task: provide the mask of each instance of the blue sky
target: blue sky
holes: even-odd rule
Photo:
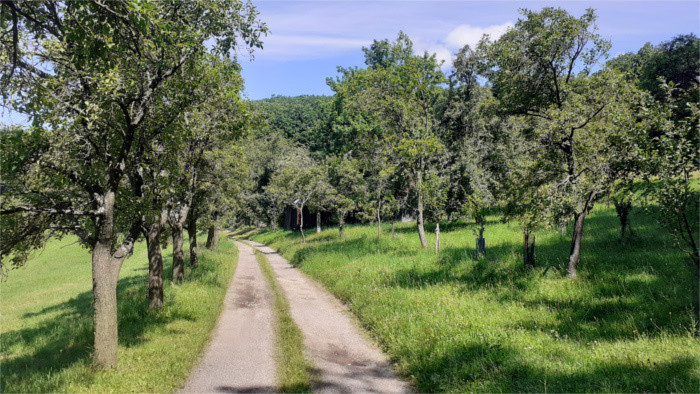
[[[242,59],[247,94],[250,99],[261,99],[273,95],[332,94],[325,83],[326,77],[335,77],[337,66],[359,66],[363,64],[362,47],[371,43],[373,39],[395,39],[401,29],[414,41],[414,48],[421,53],[427,50],[446,60],[463,45],[476,43],[484,32],[496,37],[517,20],[519,7],[537,10],[547,6],[561,6],[577,17],[589,6],[597,10],[599,33],[612,42],[611,55],[637,50],[646,42],[659,43],[679,34],[694,33],[700,36],[700,1],[430,1],[290,1],[252,0],[271,31],[265,40],[264,49],[256,52],[252,61]]]

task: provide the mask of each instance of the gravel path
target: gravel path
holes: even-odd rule
[[[318,381],[311,389],[316,392],[346,393],[351,392],[410,392],[409,387],[392,373],[390,364],[376,346],[371,343],[350,317],[346,307],[318,284],[307,277],[272,249],[261,244],[250,242],[256,248],[266,254],[278,280],[290,304],[291,315],[305,336],[305,344],[315,362],[318,372]]]
[[[181,392],[188,393],[239,392],[266,392],[277,391],[276,376],[276,368],[274,358],[274,342],[272,306],[274,298],[256,260],[251,246],[235,242],[239,249],[239,259],[234,276],[225,298],[223,311],[218,322],[214,336],[199,366],[193,372]]]

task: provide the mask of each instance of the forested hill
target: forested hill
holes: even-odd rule
[[[256,132],[266,135],[273,133],[278,133],[286,138],[306,146],[316,147],[323,142],[319,141],[318,124],[324,118],[324,114],[327,109],[327,104],[331,102],[332,97],[326,96],[304,95],[293,97],[274,95],[270,98],[250,102],[254,112],[260,114],[265,120],[264,125]]]

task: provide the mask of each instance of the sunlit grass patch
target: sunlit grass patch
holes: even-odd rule
[[[171,392],[183,383],[206,343],[221,311],[222,302],[237,261],[236,247],[222,238],[218,251],[201,250],[199,268],[186,270],[186,281],[179,285],[171,285],[169,280],[171,255],[164,252],[166,267],[165,307],[157,311],[148,310],[146,281],[147,261],[145,244],[137,244],[133,255],[125,261],[118,284],[119,320],[119,344],[118,367],[111,371],[98,371],[92,368],[90,355],[93,335],[90,254],[68,240],[50,242],[43,252],[34,257],[26,266],[10,273],[2,286],[2,372],[0,376],[3,392]]]
[[[475,237],[470,224],[441,225],[442,251],[437,255],[432,247],[434,224],[427,226],[429,247],[421,250],[414,223],[397,224],[395,240],[391,238],[388,224],[379,241],[374,226],[348,226],[345,241],[338,240],[336,228],[307,236],[308,244],[301,244],[299,234],[285,231],[259,233],[251,238],[280,250],[288,259],[348,303],[353,312],[387,352],[404,376],[412,380],[419,391],[557,392],[601,391],[606,392],[696,392],[700,384],[700,346],[693,307],[697,294],[697,279],[670,237],[658,228],[653,218],[637,210],[630,219],[638,236],[621,241],[615,210],[599,207],[587,218],[578,280],[566,279],[564,271],[570,244],[570,230],[565,235],[554,229],[536,231],[536,270],[526,270],[522,263],[522,234],[518,224],[492,220],[486,231],[487,256],[475,259]]]

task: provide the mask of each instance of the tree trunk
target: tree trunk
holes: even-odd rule
[[[583,232],[584,222],[587,213],[587,209],[582,212],[574,215],[574,226],[571,244],[570,254],[567,269],[567,276],[571,278],[577,277],[577,268],[580,258],[580,251]]]
[[[189,242],[190,261],[189,263],[190,267],[198,267],[198,256],[197,233],[197,222],[196,217],[192,211],[188,220],[188,229],[187,227]]]
[[[343,213],[342,212],[339,216],[339,237],[341,240],[344,239],[344,220],[345,214]]]
[[[183,238],[183,230],[182,225],[176,224],[172,226],[172,246],[173,250],[172,257],[172,281],[179,284],[184,278],[184,271],[185,265],[184,261]]]
[[[321,232],[321,213],[319,210],[316,214],[316,232],[319,233]]]
[[[161,222],[157,219],[148,226],[144,235],[146,239],[149,263],[148,274],[148,292],[149,308],[154,309],[162,307],[164,300],[164,276],[163,261],[161,249],[160,238],[162,227]]]
[[[525,268],[533,268],[536,266],[534,256],[535,242],[535,238],[534,234],[531,235],[529,228],[526,226],[523,231],[523,240],[524,264]]]
[[[305,236],[303,230],[303,207],[299,210],[300,214],[299,216],[300,218],[300,224],[299,228],[301,233],[302,238],[302,242],[305,244],[306,243]]]
[[[213,225],[209,227],[205,247],[208,249],[216,249],[218,246],[218,240],[219,236],[218,231],[218,227],[215,225]]]
[[[440,230],[439,223],[436,224],[435,237],[435,249],[436,253],[439,253],[440,249]]]
[[[481,257],[485,256],[486,247],[485,246],[485,240],[483,236],[484,232],[484,227],[482,224],[479,229],[478,236],[476,240],[476,252],[477,258],[481,258]]]
[[[418,171],[417,177],[418,181],[417,183],[418,193],[418,216],[417,221],[418,233],[421,245],[422,249],[423,248],[427,247],[427,242],[424,229],[423,206],[422,181],[422,171]]]
[[[117,364],[118,338],[117,303],[116,288],[119,274],[122,263],[132,248],[127,245],[127,239],[112,256],[111,252],[111,246],[114,228],[114,202],[115,196],[113,192],[108,192],[98,200],[98,206],[104,211],[103,215],[95,219],[95,244],[92,255],[92,271],[94,306],[94,335],[93,364],[100,368],[114,368]],[[133,238],[131,243],[133,247]]]
[[[94,316],[94,338],[93,365],[104,368],[114,368],[117,364],[118,336],[116,287],[118,275],[118,269],[114,270],[114,265],[110,253],[110,243],[103,240],[97,242],[93,252],[92,260],[93,276]]]
[[[626,234],[626,231],[629,227],[629,235],[634,235],[629,224],[629,215],[632,209],[632,205],[631,202],[622,200],[622,202],[614,197],[613,202],[617,215],[619,219],[621,228],[621,238],[624,239]]]

